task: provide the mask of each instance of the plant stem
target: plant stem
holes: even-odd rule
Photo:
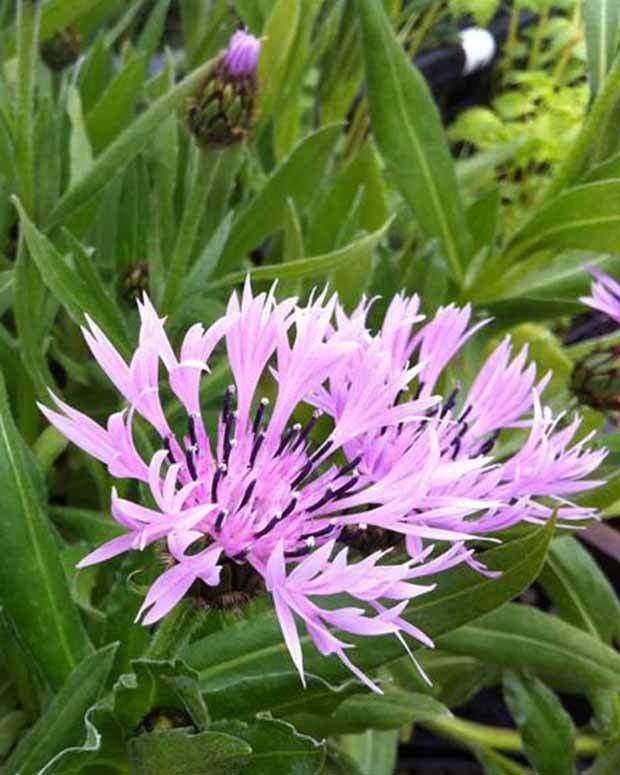
[[[420,723],[440,735],[454,739],[468,745],[478,745],[493,749],[510,752],[524,752],[523,743],[520,733],[515,730],[490,726],[453,717],[454,718],[438,718]],[[584,755],[595,755],[601,748],[601,741],[595,736],[583,734],[576,737],[576,753]]]
[[[593,145],[599,136],[605,122],[613,110],[620,96],[620,56],[617,56],[589,113],[586,117],[577,138],[568,152],[564,160],[557,169],[554,177],[549,185],[541,203],[541,206],[556,196],[566,188],[575,182],[585,165]]]
[[[160,623],[152,640],[145,654],[147,658],[160,660],[174,658],[186,644],[202,620],[202,611],[198,606],[195,601],[190,598],[181,601]]]
[[[164,310],[169,312],[173,310],[180,286],[185,275],[191,258],[192,251],[206,204],[211,182],[215,176],[222,151],[216,150],[203,150],[199,152],[199,157],[185,205],[181,224],[175,245],[161,305]]]

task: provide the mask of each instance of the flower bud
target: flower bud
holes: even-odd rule
[[[209,74],[196,94],[187,101],[187,120],[189,131],[195,136],[202,147],[223,148],[244,141],[254,122],[258,81],[256,72],[261,46],[260,40],[242,30],[238,30],[230,39],[228,47],[219,54]]]
[[[71,25],[57,32],[51,37],[43,41],[40,46],[40,53],[43,60],[52,70],[61,71],[75,62],[79,58],[81,47],[81,34],[75,26]]]
[[[616,346],[605,349],[598,349],[588,354],[575,364],[571,377],[571,388],[581,403],[589,406],[600,411],[620,411],[620,347]]]

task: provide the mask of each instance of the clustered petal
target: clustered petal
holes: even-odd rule
[[[79,565],[90,565],[158,542],[169,564],[149,590],[137,618],[150,625],[165,616],[187,593],[215,603],[224,579],[252,578],[253,587],[270,593],[291,658],[305,680],[298,627],[300,620],[320,653],[335,655],[374,691],[379,687],[348,658],[354,646],[339,636],[395,635],[409,651],[405,635],[431,647],[433,643],[406,616],[408,601],[434,588],[418,581],[464,562],[489,576],[467,541],[496,540],[490,534],[521,521],[541,522],[558,509],[562,520],[591,518],[593,511],[570,503],[569,497],[598,483],[588,478],[605,454],[587,449],[588,438],[575,441],[580,421],[553,416],[540,399],[547,379],[538,380],[525,349],[514,355],[508,338],[491,354],[463,398],[458,389],[442,397],[439,388],[444,370],[484,321],[471,326],[472,309],[448,306],[424,323],[418,297],[397,296],[389,306],[381,330],[373,334],[365,322],[372,302],[365,301],[349,316],[327,291],[313,295],[304,307],[295,298],[277,302],[274,291],[255,294],[247,281],[240,298],[234,293],[222,318],[206,329],[199,323],[189,329],[176,356],[161,319],[146,296],[139,304],[141,326],[138,347],[128,364],[91,319],[83,333],[92,352],[128,405],[110,417],[106,429],[55,397],[56,409],[41,407],[47,419],[72,441],[106,464],[114,477],[138,479],[148,485],[155,505],[151,508],[112,493],[111,515],[126,532],[87,555]],[[233,377],[215,421],[206,422],[200,399],[200,382],[215,348],[224,346]],[[131,433],[137,413],[152,426],[159,447],[149,462],[141,459]],[[184,427],[172,427],[161,404],[160,383],[164,377],[187,413]],[[498,436],[508,428],[524,435],[516,449],[494,457]],[[343,605],[334,608],[334,596],[343,596]]]

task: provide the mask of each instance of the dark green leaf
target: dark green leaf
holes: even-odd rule
[[[214,731],[192,734],[182,730],[141,734],[128,742],[128,749],[134,775],[211,775],[234,775],[241,772],[243,767],[252,751],[251,746],[237,737]]]
[[[7,764],[7,773],[21,773],[38,772],[57,754],[67,747],[79,742],[83,736],[83,719],[88,708],[97,700],[103,689],[113,662],[117,644],[111,644],[84,659],[69,676],[66,682],[39,720],[23,738]]]
[[[468,625],[442,637],[439,642],[441,647],[454,653],[471,655],[494,664],[521,669],[526,669],[541,676],[562,679],[572,686],[584,690],[620,687],[620,655],[591,635],[548,614],[528,606],[515,604],[508,604]]]
[[[414,67],[398,42],[382,5],[374,0],[358,0],[368,87],[368,97],[373,129],[379,148],[389,167],[389,171],[412,209],[425,235],[439,240],[456,281],[462,285],[464,268],[471,258],[471,243],[464,212],[460,199],[454,166],[437,109],[424,78]]]
[[[53,687],[58,690],[72,670],[89,652],[91,647],[71,598],[53,535],[42,509],[23,450],[23,443],[11,416],[3,380],[0,377],[0,515],[0,542],[3,552],[3,560],[0,564],[0,600],[15,623],[20,637],[30,649]]]
[[[610,68],[618,48],[620,32],[620,5],[612,0],[585,0],[584,7],[584,13],[589,79],[592,95],[596,96]]]
[[[325,757],[325,744],[316,742],[312,738],[299,734],[291,724],[267,718],[258,718],[253,724],[247,724],[237,721],[225,721],[214,723],[213,728],[242,739],[253,749],[245,768],[240,772],[249,775],[312,775],[320,773]]]
[[[581,249],[606,253],[616,253],[620,240],[620,180],[610,180],[577,186],[565,192],[540,209],[513,238],[507,247],[506,262],[522,259],[535,252],[547,248],[555,250],[573,250]]]
[[[575,730],[571,719],[554,693],[537,678],[508,671],[504,679],[504,696],[511,713],[519,728],[527,757],[540,775],[572,775],[575,771]]]
[[[609,581],[589,553],[575,538],[564,536],[554,540],[551,544],[547,559],[539,580],[562,618],[610,645],[615,638],[620,638],[620,603]]]

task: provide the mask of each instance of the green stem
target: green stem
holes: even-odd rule
[[[34,217],[35,184],[34,125],[35,69],[37,54],[41,4],[32,0],[19,0],[17,7],[17,121],[16,125],[17,157],[20,185],[20,198],[29,216]]]
[[[179,603],[160,623],[152,640],[145,654],[147,658],[159,660],[170,659],[177,655],[189,640],[201,622],[203,612],[192,598],[187,598]]]
[[[200,154],[188,196],[185,205],[181,224],[175,245],[162,300],[161,307],[166,311],[173,311],[181,283],[185,276],[191,257],[192,251],[206,204],[211,182],[215,176],[222,151],[202,150]]]
[[[527,69],[530,70],[536,69],[538,65],[538,60],[549,16],[549,3],[547,2],[539,18],[536,28],[527,65]]]
[[[438,718],[420,723],[440,735],[454,739],[469,745],[478,745],[497,750],[511,752],[523,752],[524,748],[520,733],[516,730],[494,727],[453,717],[451,718]],[[576,737],[576,753],[584,755],[595,755],[600,751],[602,743],[599,739],[591,735],[583,734]]]
[[[579,133],[563,162],[559,165],[553,178],[546,191],[540,206],[552,199],[569,186],[575,182],[585,165],[587,158],[607,119],[612,112],[620,96],[620,56],[617,56],[589,113],[586,117]]]

